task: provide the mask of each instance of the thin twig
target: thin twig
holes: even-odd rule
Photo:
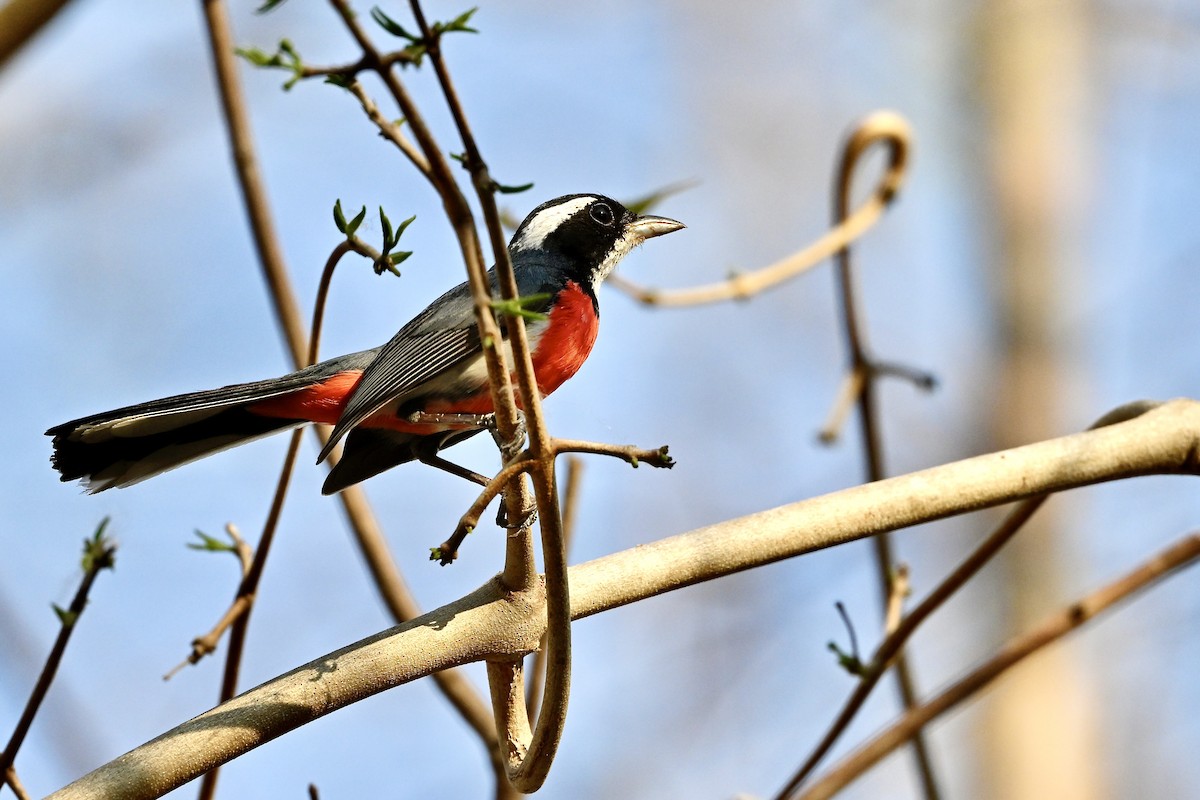
[[[824,800],[831,797],[895,749],[910,740],[932,720],[978,693],[1015,664],[1134,594],[1149,588],[1160,580],[1200,559],[1200,534],[1191,534],[1177,541],[1129,573],[1062,610],[1028,632],[1011,640],[994,656],[928,701],[912,709],[890,726],[848,756],[800,796],[798,800]]]
[[[902,618],[905,599],[911,594],[911,587],[909,579],[909,570],[907,565],[902,562],[896,565],[895,573],[891,582],[891,592],[888,598],[884,629],[885,636],[891,635],[898,627]]]
[[[347,88],[359,101],[368,117],[376,126],[379,130],[381,135],[396,146],[422,175],[428,180],[431,176],[429,162],[416,147],[413,143],[402,134],[400,126],[384,117],[373,100],[366,93],[360,82],[356,80],[350,84]]]
[[[438,193],[459,243],[473,297],[474,311],[481,342],[490,343],[483,351],[498,432],[505,441],[513,441],[519,428],[519,419],[508,368],[502,350],[495,345],[503,340],[492,310],[492,298],[478,237],[469,206],[454,180],[445,156],[391,64],[386,61],[367,36],[346,0],[330,0],[368,61],[380,76],[407,123],[415,141],[429,164],[428,179]],[[531,540],[524,510],[532,506],[532,499],[524,481],[514,481],[504,499],[517,528],[510,530],[504,574],[508,586],[514,590],[532,590],[535,586]],[[488,715],[478,697],[461,676],[455,673],[438,673],[438,683],[479,734],[489,754],[497,783],[497,792],[502,794],[506,771],[500,755],[494,715]],[[342,491],[343,502],[349,504],[348,491]],[[373,547],[383,549],[387,546],[380,540]]]
[[[297,428],[292,434],[269,510],[250,569],[239,586],[235,601],[225,619],[233,616],[219,696],[219,703],[225,702],[237,694],[237,685],[248,632],[248,627],[255,603],[257,590],[275,536],[298,453],[303,431]],[[198,794],[199,800],[211,800],[215,795],[219,768],[215,767],[203,776]]]
[[[431,560],[436,560],[444,566],[452,563],[457,557],[459,548],[465,539],[478,525],[483,513],[491,502],[506,489],[514,478],[533,469],[536,463],[530,452],[526,450],[514,457],[485,485],[480,494],[463,515],[449,538],[440,545],[431,549]],[[589,453],[620,458],[635,467],[642,463],[659,468],[671,468],[675,465],[668,453],[668,446],[655,449],[645,449],[630,445],[617,445],[579,440],[555,439],[551,439],[551,451],[554,456],[565,453]]]
[[[99,525],[94,535],[84,541],[83,576],[71,603],[66,610],[56,608],[60,621],[59,632],[14,730],[0,755],[0,788],[7,781],[18,752],[48,691],[63,657],[71,635],[87,604],[88,596],[94,582],[101,570],[114,568],[116,545],[103,535],[109,521],[106,517]]]

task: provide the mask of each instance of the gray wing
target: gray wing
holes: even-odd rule
[[[318,462],[323,461],[342,437],[365,419],[387,404],[481,352],[480,340],[475,322],[469,287],[464,283],[447,292],[401,329],[379,352],[378,356],[364,371],[361,379],[353,391],[327,443],[319,455]]]

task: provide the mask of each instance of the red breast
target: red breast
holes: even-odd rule
[[[598,335],[599,321],[593,300],[576,282],[568,281],[566,286],[558,295],[544,327],[532,326],[531,346],[534,371],[541,395],[546,397],[577,373],[590,353]],[[256,403],[250,410],[265,416],[308,420],[332,425],[338,420],[349,396],[361,378],[361,371],[346,371],[335,375],[322,382],[290,394]],[[490,393],[485,386],[483,391],[470,397],[429,401],[422,410],[433,413],[487,414],[493,410]],[[432,433],[445,429],[441,426],[409,423],[399,419],[389,410],[368,418],[362,424],[366,427],[381,427],[419,434]]]

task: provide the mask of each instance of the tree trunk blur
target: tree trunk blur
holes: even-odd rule
[[[1080,276],[1082,220],[1086,198],[1086,94],[1089,15],[1084,0],[988,0],[978,10],[982,153],[992,180],[982,189],[981,206],[991,218],[994,238],[992,272],[995,283],[996,367],[992,409],[985,409],[994,447],[1009,447],[1065,433],[1068,423],[1062,413],[1072,389],[1073,341],[1066,325]],[[1007,678],[983,703],[979,754],[984,795],[996,798],[1099,798],[1105,796],[1097,738],[1098,708],[1069,649],[1056,647]],[[1062,504],[1050,503],[1004,553],[993,608],[1004,636],[1026,629],[1036,619],[1065,601],[1063,578],[1074,562],[1064,516],[1055,514]]]

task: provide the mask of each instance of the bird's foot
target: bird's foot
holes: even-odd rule
[[[485,426],[491,434],[502,456],[503,463],[507,464],[518,456],[524,450],[527,435],[527,431],[524,412],[517,409],[516,425],[511,438],[506,440],[501,434],[496,423],[494,414],[484,415],[491,418]]]

